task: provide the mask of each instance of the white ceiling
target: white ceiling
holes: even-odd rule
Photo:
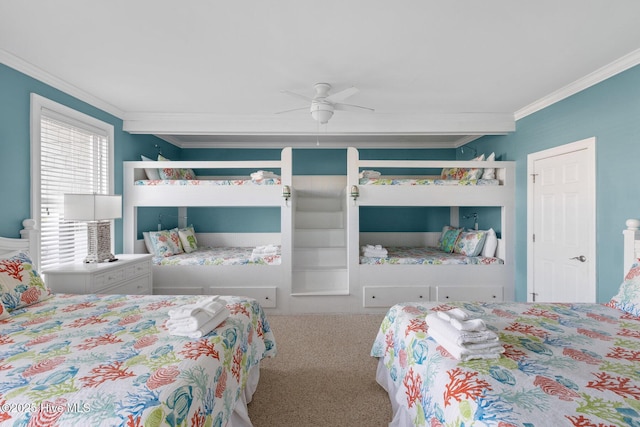
[[[399,146],[456,146],[485,134],[502,134],[515,129],[515,119],[640,62],[640,1],[636,0],[448,0],[323,0],[219,1],[207,0],[1,0],[0,5],[0,60],[124,119],[125,131],[157,134],[181,147],[218,146],[278,146],[321,141],[354,145],[372,143]],[[375,108],[374,114],[337,111],[327,125],[319,126],[306,110],[283,115],[275,112],[306,106],[305,102],[280,92],[285,89],[311,97],[314,83],[329,82],[336,92],[355,85],[360,91],[344,102]]]

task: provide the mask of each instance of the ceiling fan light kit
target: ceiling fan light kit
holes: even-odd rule
[[[285,90],[282,92],[295,97],[304,99],[311,103],[310,110],[312,118],[322,124],[326,124],[332,117],[335,110],[366,112],[373,112],[375,109],[349,104],[343,104],[342,101],[358,92],[358,88],[351,87],[331,95],[329,93],[331,89],[331,85],[327,83],[316,83],[314,86],[316,93],[313,98],[309,98],[303,95]],[[299,108],[283,111],[279,113],[286,113],[299,110]]]
[[[332,105],[327,103],[313,101],[310,110],[312,118],[319,122],[321,124],[326,124],[333,115],[334,109]]]

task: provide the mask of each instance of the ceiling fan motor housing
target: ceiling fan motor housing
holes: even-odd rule
[[[318,121],[322,124],[326,124],[333,115],[334,111],[334,105],[324,100],[316,100],[314,99],[311,104],[310,111],[313,118]]]

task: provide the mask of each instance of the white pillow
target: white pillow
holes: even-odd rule
[[[155,254],[155,250],[153,246],[153,244],[149,236],[149,232],[143,232],[143,236],[146,249],[147,249],[148,253],[153,254]]]
[[[485,168],[482,175],[482,179],[494,179],[496,178],[495,169],[493,168]],[[492,152],[486,159],[486,161],[495,161],[495,152]]]
[[[159,173],[157,168],[145,168],[145,172],[148,180],[159,180],[160,178]],[[143,155],[141,155],[142,162],[143,161],[153,161],[153,159],[151,159]]]
[[[493,228],[490,228],[487,232],[487,234],[481,254],[484,257],[494,257],[497,249],[498,240],[497,242],[497,236]]]

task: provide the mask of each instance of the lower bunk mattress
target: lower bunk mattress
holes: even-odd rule
[[[190,253],[183,253],[167,257],[159,256],[155,256],[151,259],[153,264],[162,266],[169,265],[204,265],[219,266],[242,265],[281,265],[281,252],[279,246],[275,254],[261,254],[257,256],[254,253],[255,247],[202,247]]]
[[[420,178],[359,178],[359,185],[413,185],[417,186],[421,185],[456,186],[496,186],[501,184],[498,179],[464,179],[460,180],[454,179]]]
[[[503,260],[495,257],[469,256],[453,253],[444,252],[437,248],[433,247],[415,247],[393,246],[386,246],[388,255],[385,257],[378,257],[360,256],[360,264],[369,265],[394,264],[411,265],[411,264],[434,265],[468,265],[466,264],[479,265],[504,264]]]
[[[238,416],[243,421],[238,424],[250,425],[246,405],[256,387],[261,358],[275,356],[276,348],[274,338],[262,308],[255,300],[238,297],[221,297],[231,313],[221,325],[199,340],[170,335],[165,325],[169,309],[196,302],[201,296],[117,295],[80,295],[54,294],[52,298],[12,312],[8,319],[0,320],[0,425],[89,425],[93,426],[192,425],[231,425]]]
[[[389,393],[394,414],[391,426],[607,426],[640,425],[640,319],[620,310],[599,304],[503,303],[429,303],[404,303],[393,306],[384,317],[370,354],[379,359],[377,380]],[[430,336],[425,318],[427,314],[459,307],[484,321],[488,328],[497,333],[506,351],[497,358],[459,361]]]

